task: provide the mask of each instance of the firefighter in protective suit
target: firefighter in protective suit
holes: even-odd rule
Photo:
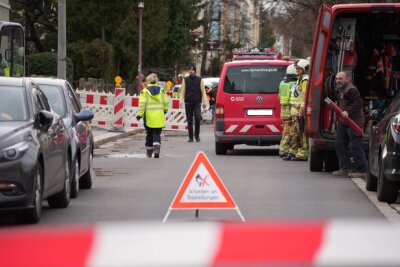
[[[288,155],[290,147],[290,127],[291,123],[290,112],[291,105],[290,100],[290,93],[292,86],[296,83],[297,79],[297,73],[293,63],[287,67],[286,71],[286,75],[284,79],[279,86],[279,95],[278,95],[281,107],[281,111],[280,116],[282,120],[283,125],[282,138],[280,143],[279,152],[280,157],[284,157],[284,156]]]
[[[165,115],[168,111],[168,106],[169,102],[168,97],[163,88],[158,85],[158,78],[156,74],[152,73],[146,77],[147,87],[140,92],[139,103],[139,107],[136,119],[139,120],[144,116],[144,125],[146,132],[146,140],[145,144],[146,152],[147,157],[152,157],[154,151],[154,158],[159,158],[161,143],[161,137],[160,137],[162,129],[165,125]]]
[[[305,122],[304,118],[305,112],[305,96],[308,79],[309,62],[305,59],[301,59],[294,64],[297,74],[297,81],[295,85],[291,88],[291,92],[290,97],[291,105],[290,114],[292,119],[291,134],[291,143],[289,153],[286,157],[282,158],[285,160],[298,161],[307,161],[308,153],[308,139],[305,132]]]

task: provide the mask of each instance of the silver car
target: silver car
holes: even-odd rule
[[[68,81],[62,79],[48,78],[30,78],[34,83],[38,84],[41,89],[46,95],[53,110],[59,114],[63,119],[67,131],[70,138],[70,143],[72,159],[71,170],[71,197],[73,198],[77,197],[79,189],[89,189],[92,187],[93,167],[93,161],[94,143],[92,131],[88,121],[93,119],[94,115],[92,111],[87,109],[82,109],[81,105],[74,91]]]

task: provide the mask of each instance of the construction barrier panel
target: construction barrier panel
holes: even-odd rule
[[[95,267],[172,266],[177,267],[200,266],[244,266],[248,267],[257,266],[324,266],[328,267],[371,266],[400,266],[400,225],[381,221],[368,221],[364,220],[355,221],[299,222],[274,222],[222,223],[211,222],[191,223],[170,223],[164,224],[147,222],[134,224],[126,223],[102,224],[83,226],[24,227],[0,229],[0,246],[1,266],[24,267],[54,267]]]
[[[80,101],[83,108],[87,108],[91,110],[95,115],[91,123],[92,125],[101,126],[112,126],[114,114],[114,94],[110,93],[105,93],[93,92],[89,91],[77,90],[76,93]]]
[[[92,110],[94,114],[94,119],[91,121],[92,125],[108,127],[113,127],[136,128],[143,127],[143,120],[139,121],[136,120],[136,116],[138,111],[139,96],[135,96],[125,95],[125,89],[121,88],[115,88],[115,94],[109,93],[104,93],[79,90],[76,91],[77,94],[83,107]],[[187,124],[185,110],[180,108],[180,103],[179,99],[169,97],[169,110],[166,115],[166,125],[164,129],[169,130],[180,130],[182,131],[187,130]]]
[[[114,129],[118,128],[123,129],[124,125],[123,120],[124,116],[125,94],[125,89],[123,88],[115,88],[114,99],[114,108],[113,125]]]

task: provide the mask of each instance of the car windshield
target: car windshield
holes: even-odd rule
[[[59,115],[64,118],[65,118],[66,114],[66,106],[63,92],[63,88],[61,86],[51,85],[39,84],[40,87],[45,94],[49,101],[49,103],[52,109]]]
[[[224,83],[223,91],[227,93],[236,94],[248,94],[271,93],[278,93],[279,89],[279,83],[283,80],[287,66],[273,65],[256,66],[233,66],[228,68]]]
[[[7,86],[0,86],[0,122],[9,121],[23,121],[27,120],[27,109],[26,98],[25,94],[24,87]]]

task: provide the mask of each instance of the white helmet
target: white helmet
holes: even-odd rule
[[[286,70],[286,74],[289,75],[297,75],[296,69],[294,65],[295,64],[292,64],[288,66]]]
[[[308,72],[309,68],[309,63],[308,61],[304,59],[301,59],[297,61],[294,65],[296,68],[300,68],[303,69],[304,72]]]

